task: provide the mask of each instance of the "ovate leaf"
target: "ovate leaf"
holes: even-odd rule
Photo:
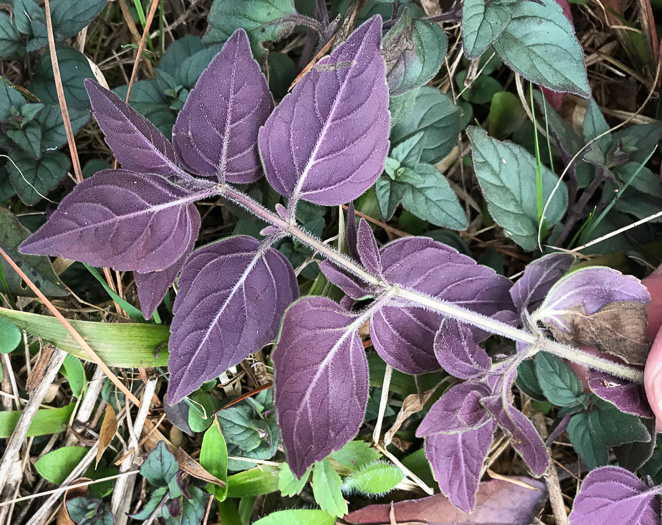
[[[563,360],[556,356],[543,352],[536,354],[535,361],[536,373],[540,387],[548,400],[555,405],[563,407],[571,407],[581,402],[585,397],[583,391],[583,386],[579,378],[575,373]]]
[[[178,116],[173,131],[173,145],[181,162],[190,171],[201,176],[215,176],[219,182],[248,183],[258,179],[262,172],[257,147],[258,131],[272,111],[273,101],[264,76],[257,62],[253,60],[246,32],[239,28],[232,36],[202,74]]]
[[[589,369],[588,383],[592,392],[602,399],[610,402],[624,412],[646,418],[650,418],[654,417],[645,393],[644,386],[639,383],[634,383],[597,370]]]
[[[457,142],[458,135],[461,131],[460,110],[453,102],[451,97],[442,93],[437,89],[429,87],[422,87],[419,92],[412,110],[400,123],[393,127],[390,137],[394,147],[423,131],[423,150],[419,162],[435,165],[448,155]]]
[[[262,62],[267,52],[261,44],[268,41],[277,41],[287,36],[297,24],[290,17],[296,13],[293,0],[250,0],[239,2],[232,0],[218,0],[213,2],[208,18],[208,29],[203,39],[204,44],[222,43],[229,39],[237,28],[242,28],[247,32],[254,55]]]
[[[348,443],[339,450],[335,452],[331,453],[330,457],[345,467],[351,470],[357,470],[375,461],[381,457],[380,453],[365,442],[356,440]]]
[[[4,57],[10,55],[15,54],[22,49],[20,33],[12,22],[11,19],[7,13],[3,12],[0,15],[0,57]]]
[[[297,479],[291,471],[287,463],[283,462],[280,467],[278,481],[278,488],[283,496],[293,496],[299,494],[308,481],[310,473],[310,467],[300,479]]]
[[[92,81],[86,81],[85,85],[95,113],[95,117],[105,135],[105,139],[116,157],[125,169],[140,172],[160,174],[166,176],[180,172],[174,150],[168,141],[154,125],[114,94]]]
[[[553,0],[542,0],[538,2],[517,2],[510,22],[494,43],[494,49],[503,61],[516,72],[533,82],[559,92],[569,92],[587,98],[591,96],[582,49],[575,35],[574,28],[564,14],[560,5]],[[537,28],[533,33],[531,27]]]
[[[164,269],[178,260],[199,232],[192,227],[200,221],[192,218],[198,213],[193,202],[207,194],[190,194],[157,175],[149,175],[120,170],[104,170],[79,184],[62,201],[47,223],[21,245],[21,251],[28,254],[61,256],[78,260],[97,266],[111,266],[118,270],[134,270],[146,272]]]
[[[454,434],[436,434],[428,437],[425,444],[425,452],[441,491],[449,498],[450,502],[464,512],[469,513],[474,509],[476,502],[476,495],[483,463],[491,446],[496,425],[492,420],[476,429]]]
[[[516,2],[512,0],[494,0],[490,2],[483,0],[465,0],[462,11],[462,32],[465,56],[470,59],[479,58],[491,44],[500,36],[511,20]]]
[[[268,181],[276,191],[294,201],[301,199],[324,205],[339,205],[355,199],[371,186],[381,173],[388,150],[389,117],[388,108],[388,92],[384,77],[384,63],[380,53],[381,19],[374,17],[359,28],[330,55],[319,61],[281,102],[260,130],[259,145]]]
[[[15,325],[1,317],[0,319],[0,353],[10,353],[17,347],[21,340],[21,332]]]
[[[648,487],[635,475],[622,468],[609,466],[596,469],[590,472],[583,482],[580,492],[575,499],[572,512],[569,517],[572,525],[593,525],[597,523],[609,523],[616,520],[620,523],[645,524],[651,524],[658,523],[660,519],[660,501],[658,495],[660,489]]]
[[[347,513],[348,508],[341,491],[341,478],[335,471],[327,459],[316,463],[313,471],[313,493],[315,500],[323,510],[334,516],[342,517]]]
[[[608,447],[598,440],[592,432],[588,422],[589,418],[588,414],[582,412],[572,416],[569,422],[567,429],[568,437],[575,450],[591,470],[608,464]]]
[[[632,364],[644,364],[650,345],[645,337],[646,323],[646,307],[650,299],[649,293],[639,280],[632,276],[626,276],[613,269],[601,267],[590,267],[581,269],[564,277],[553,286],[535,316],[547,326],[559,341],[582,346],[596,345],[602,350],[615,355]]]
[[[69,165],[69,159],[59,151],[50,151],[43,154],[39,160],[35,160],[31,155],[19,148],[15,148],[10,155],[10,161],[7,165],[11,182],[19,197],[25,204],[30,205],[36,204],[52,190],[66,175]]]
[[[438,23],[420,19],[424,12],[410,3],[399,16],[396,23],[385,36],[382,46],[382,52],[386,65],[386,72],[390,96],[397,96],[427,84],[436,74],[440,68],[447,49],[447,38],[445,32]]]
[[[94,75],[87,58],[81,53],[72,47],[61,45],[57,47],[58,63],[65,97],[68,107],[83,110],[89,109],[90,103],[84,84],[85,79],[93,79]],[[51,61],[50,53],[45,53],[35,67],[35,74],[30,90],[44,103],[58,105],[58,101]],[[43,45],[47,45],[45,39]]]
[[[441,243],[427,238],[401,238],[380,249],[384,278],[390,283],[397,284],[487,315],[492,315],[501,310],[513,309],[507,291],[510,287],[510,281],[487,267],[476,264],[474,260]],[[373,343],[380,356],[393,367],[406,373],[415,374],[438,370],[440,366],[433,352],[434,339],[443,318],[441,314],[401,303],[389,303],[373,315],[370,328]]]
[[[179,292],[175,301],[170,343],[171,353],[169,364],[171,375],[168,394],[169,402],[174,403],[198,388],[203,382],[214,378],[275,338],[283,314],[288,305],[299,295],[293,268],[284,256],[273,248],[263,249],[254,237],[236,236],[208,245],[196,251],[188,258],[179,281]]]
[[[382,494],[391,490],[404,479],[404,473],[396,466],[381,462],[376,462],[357,471],[345,478],[341,487],[344,492],[349,492],[356,491],[360,493],[373,494]]]
[[[150,452],[140,468],[141,475],[154,487],[164,487],[168,485],[178,472],[179,468],[177,461],[166,445],[164,441],[159,441],[155,448]]]
[[[211,474],[224,482],[227,482],[228,456],[226,442],[219,426],[215,422],[206,431],[204,435],[201,448],[199,461],[201,466]],[[207,490],[213,493],[219,503],[224,501],[227,496],[227,486],[221,486],[209,484]]]
[[[324,297],[309,297],[299,301],[289,308],[284,318],[278,343],[273,355],[275,367],[275,398],[279,421],[288,462],[293,473],[298,477],[303,475],[309,466],[325,457],[331,452],[339,449],[357,433],[362,423],[368,396],[368,367],[364,349],[357,330],[366,317],[352,315],[336,303]]]
[[[605,402],[599,402],[589,414],[588,423],[592,433],[598,441],[607,446],[618,446],[626,443],[635,442],[647,442],[652,438],[646,427],[641,421],[639,417],[622,412],[615,406]]]
[[[550,461],[545,445],[530,420],[521,412],[509,404],[504,404],[501,395],[482,399],[483,405],[488,409],[497,423],[506,433],[512,437],[511,443],[513,447],[522,457],[530,469],[534,476],[540,477],[546,470]]]
[[[54,484],[59,485],[63,482],[80,462],[87,453],[89,449],[82,447],[71,446],[59,448],[48,453],[37,460],[35,467],[41,476]]]
[[[44,294],[50,297],[67,295],[67,292],[63,289],[61,281],[55,273],[49,259],[45,257],[29,256],[23,254],[18,251],[18,246],[31,234],[10,211],[4,208],[0,208],[0,245],[11,258]],[[9,289],[9,293],[17,295],[35,296],[33,292],[23,283],[21,278],[3,257],[0,262]],[[0,283],[0,291],[7,294],[4,285]]]
[[[513,286],[510,291],[511,296],[515,305],[520,312],[524,310],[532,312],[539,306],[551,288],[567,271],[574,261],[574,257],[570,254],[557,253],[559,254],[550,254],[540,258],[527,265],[523,275]]]
[[[461,323],[454,319],[446,318],[442,323],[435,337],[434,344],[434,351],[440,365],[450,374],[456,377],[467,379],[482,375],[490,371],[492,362],[486,351],[479,346],[475,340],[471,326]]]
[[[469,127],[467,131],[472,143],[472,154],[475,173],[488,206],[488,210],[496,222],[505,229],[505,234],[527,251],[532,251],[537,248],[538,224],[538,215],[536,199],[536,160],[524,148],[508,141],[500,141],[490,138],[485,131],[477,127]],[[559,222],[565,213],[567,206],[567,188],[562,183],[551,196],[559,177],[543,165],[542,170],[542,196],[545,203],[551,198],[545,216],[548,226],[552,226]]]

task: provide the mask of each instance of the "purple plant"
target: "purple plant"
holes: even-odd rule
[[[365,220],[357,226],[351,205],[346,235],[349,258],[304,231],[296,222],[296,205],[302,200],[327,206],[349,203],[370,188],[382,173],[389,146],[389,97],[381,51],[382,23],[377,15],[367,21],[329,55],[318,62],[273,111],[273,101],[243,29],[236,31],[200,78],[176,121],[172,146],[154,126],[111,93],[89,80],[86,84],[95,116],[123,169],[103,171],[78,185],[41,228],[21,245],[23,253],[60,256],[134,272],[143,313],[149,318],[181,271],[171,330],[168,402],[174,405],[208,381],[276,339],[273,355],[275,366],[275,401],[288,462],[293,473],[301,478],[309,467],[354,438],[362,423],[368,398],[368,365],[358,329],[368,320],[374,348],[389,365],[411,375],[443,369],[466,382],[451,387],[430,410],[418,430],[439,485],[455,505],[468,512],[472,509],[485,458],[497,428],[508,435],[534,476],[543,475],[549,464],[548,450],[530,421],[515,405],[512,389],[519,365],[540,351],[585,364],[622,379],[641,382],[641,370],[600,358],[544,337],[541,325],[566,343],[578,327],[600,328],[614,303],[644,308],[649,296],[637,280],[604,268],[577,271],[563,278],[573,259],[565,255],[547,256],[530,265],[517,285],[440,242],[422,237],[403,238],[380,247]],[[243,207],[268,223],[263,242],[247,236],[230,237],[193,250],[201,223],[194,202],[217,195]],[[300,298],[294,268],[273,244],[285,235],[298,239],[327,258],[320,266],[326,277],[348,296],[339,304],[325,297]],[[264,170],[268,183],[289,202],[271,212],[231,184],[256,181]],[[493,333],[517,342],[517,352],[492,357],[478,344]],[[618,394],[631,413],[642,414],[636,395],[624,386]]]

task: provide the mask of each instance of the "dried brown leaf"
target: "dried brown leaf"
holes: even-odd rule
[[[95,468],[98,464],[103,454],[110,444],[116,433],[118,428],[118,423],[115,411],[111,404],[107,404],[104,418],[99,435],[99,442],[96,459]]]
[[[647,322],[646,305],[638,302],[614,302],[606,305],[599,311],[591,315],[587,315],[582,305],[566,310],[562,317],[565,323],[571,328],[571,332],[563,331],[550,324],[549,328],[556,339],[563,343],[579,346],[596,346],[601,350],[620,358],[627,363],[633,365],[644,365],[651,346],[645,335]]]

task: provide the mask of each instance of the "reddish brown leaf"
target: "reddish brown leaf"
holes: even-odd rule
[[[96,459],[95,468],[98,464],[102,456],[114,437],[118,427],[118,423],[115,411],[111,404],[107,404],[104,418],[99,435],[99,442]]]

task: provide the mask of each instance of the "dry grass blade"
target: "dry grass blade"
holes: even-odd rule
[[[146,20],[145,25],[138,49],[127,90],[126,101],[127,103],[129,101],[132,89],[143,52],[145,48],[147,39],[152,22],[159,4],[159,0],[153,0]]]
[[[0,253],[37,296],[79,344],[81,347],[99,367],[103,370],[106,375],[125,395],[129,400],[137,406],[140,406],[140,402],[97,355],[89,345],[68,321],[35,285],[28,277],[5,252],[1,247]]]

